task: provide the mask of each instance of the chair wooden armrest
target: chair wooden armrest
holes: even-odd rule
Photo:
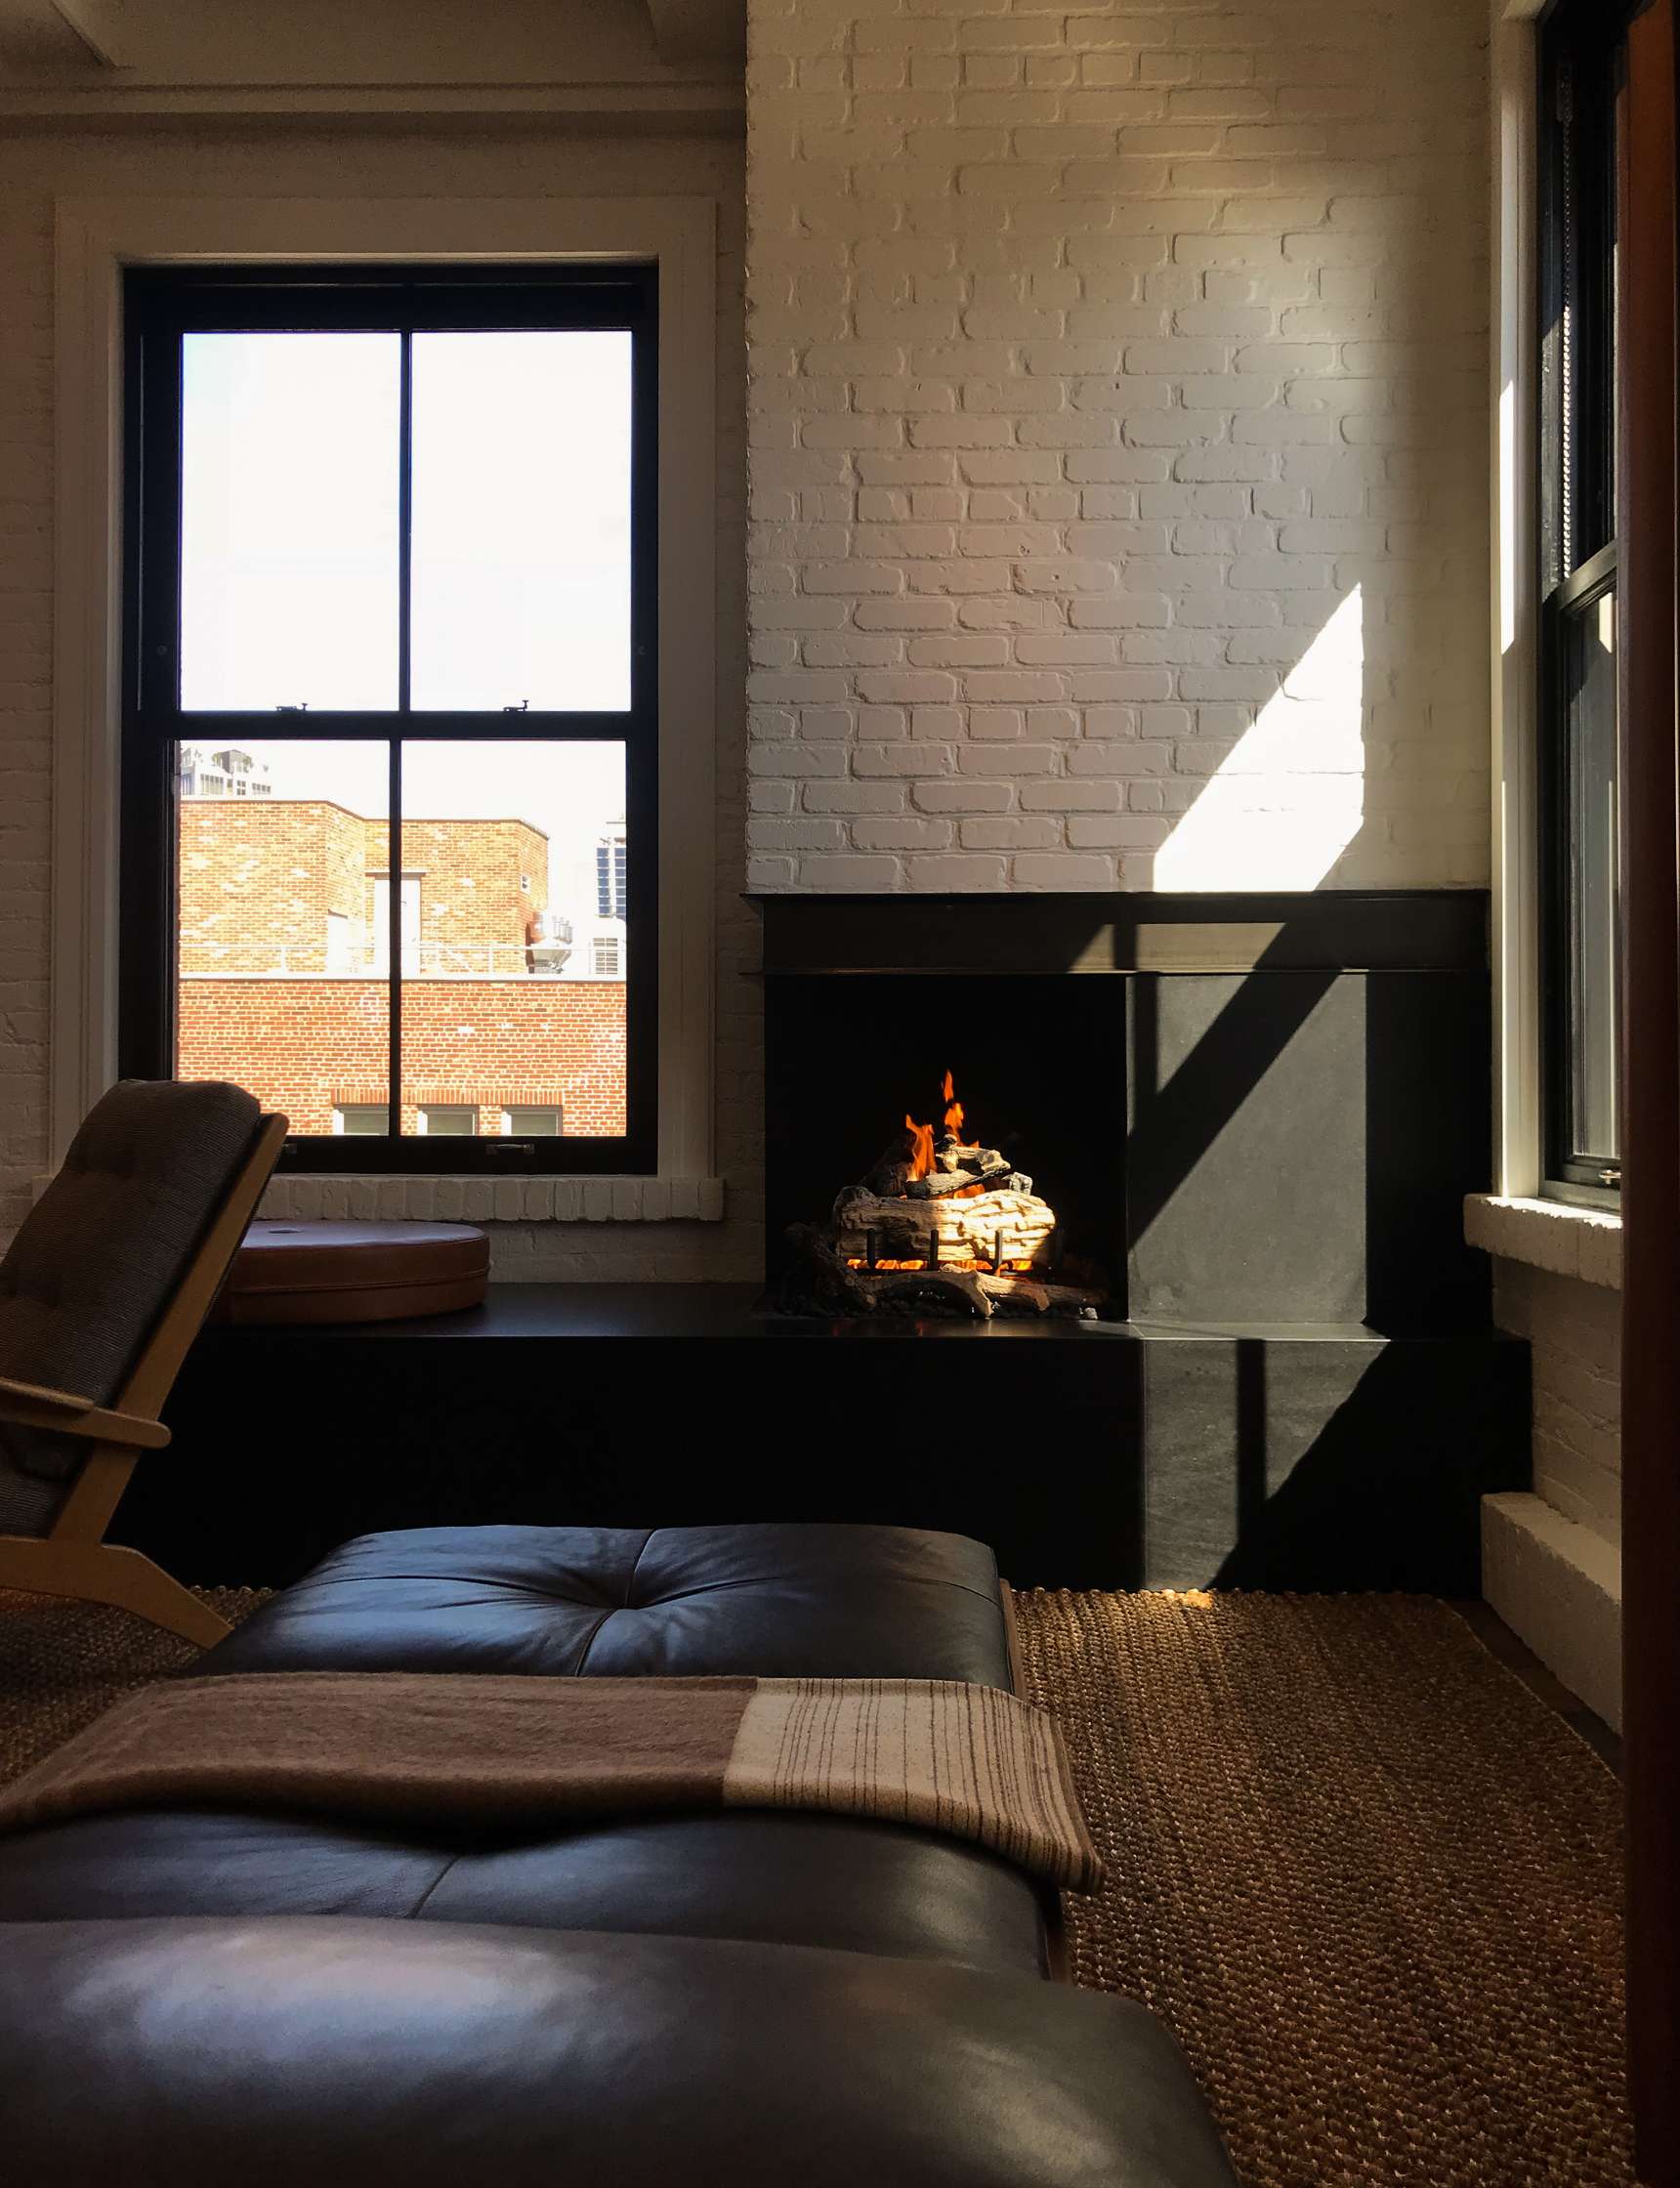
[[[137,1450],[161,1450],[170,1442],[170,1432],[160,1421],[98,1406],[83,1396],[0,1376],[0,1422],[64,1434],[98,1444],[114,1444]]]

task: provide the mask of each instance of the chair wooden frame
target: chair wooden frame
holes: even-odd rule
[[[207,1648],[226,1635],[231,1626],[201,1599],[138,1550],[105,1542],[105,1533],[140,1456],[167,1447],[171,1434],[158,1417],[188,1352],[209,1312],[278,1158],[289,1121],[278,1114],[262,1118],[245,1159],[111,1408],[101,1407],[78,1395],[0,1377],[0,1423],[42,1429],[87,1442],[88,1452],[46,1536],[0,1536],[0,1587],[113,1605]]]

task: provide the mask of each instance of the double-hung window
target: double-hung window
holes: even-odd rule
[[[1565,0],[1542,29],[1540,98],[1542,160],[1540,547],[1541,650],[1539,691],[1543,907],[1541,943],[1544,1171],[1550,1186],[1596,1197],[1620,1187],[1619,1037],[1622,999],[1619,929],[1617,259],[1622,63],[1628,8],[1613,0]]]
[[[125,1073],[236,1079],[292,1119],[284,1161],[295,1170],[652,1171],[656,1091],[655,275],[644,267],[473,272],[405,268],[132,272],[126,289],[126,593],[119,1044]],[[623,939],[609,978],[580,944],[595,920],[606,870]]]

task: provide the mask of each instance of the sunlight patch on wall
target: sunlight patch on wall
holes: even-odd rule
[[[1343,600],[1155,857],[1153,886],[1163,891],[1303,890],[1320,887],[1358,833],[1364,817],[1364,606],[1358,586]]]

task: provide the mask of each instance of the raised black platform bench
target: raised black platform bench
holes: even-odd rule
[[[380,1528],[483,1522],[617,1526],[862,1519],[965,1532],[991,1544],[1017,1585],[1418,1589],[1477,1593],[1479,1496],[1528,1482],[1528,1348],[1491,1332],[1391,1336],[1358,1325],[1157,1325],[1067,1322],[823,1322],[760,1317],[752,1285],[493,1285],[483,1307],[444,1318],[367,1326],[207,1329],[188,1362],[169,1409],[174,1446],[141,1468],[112,1532],[199,1582],[284,1584],[349,1536]]]

